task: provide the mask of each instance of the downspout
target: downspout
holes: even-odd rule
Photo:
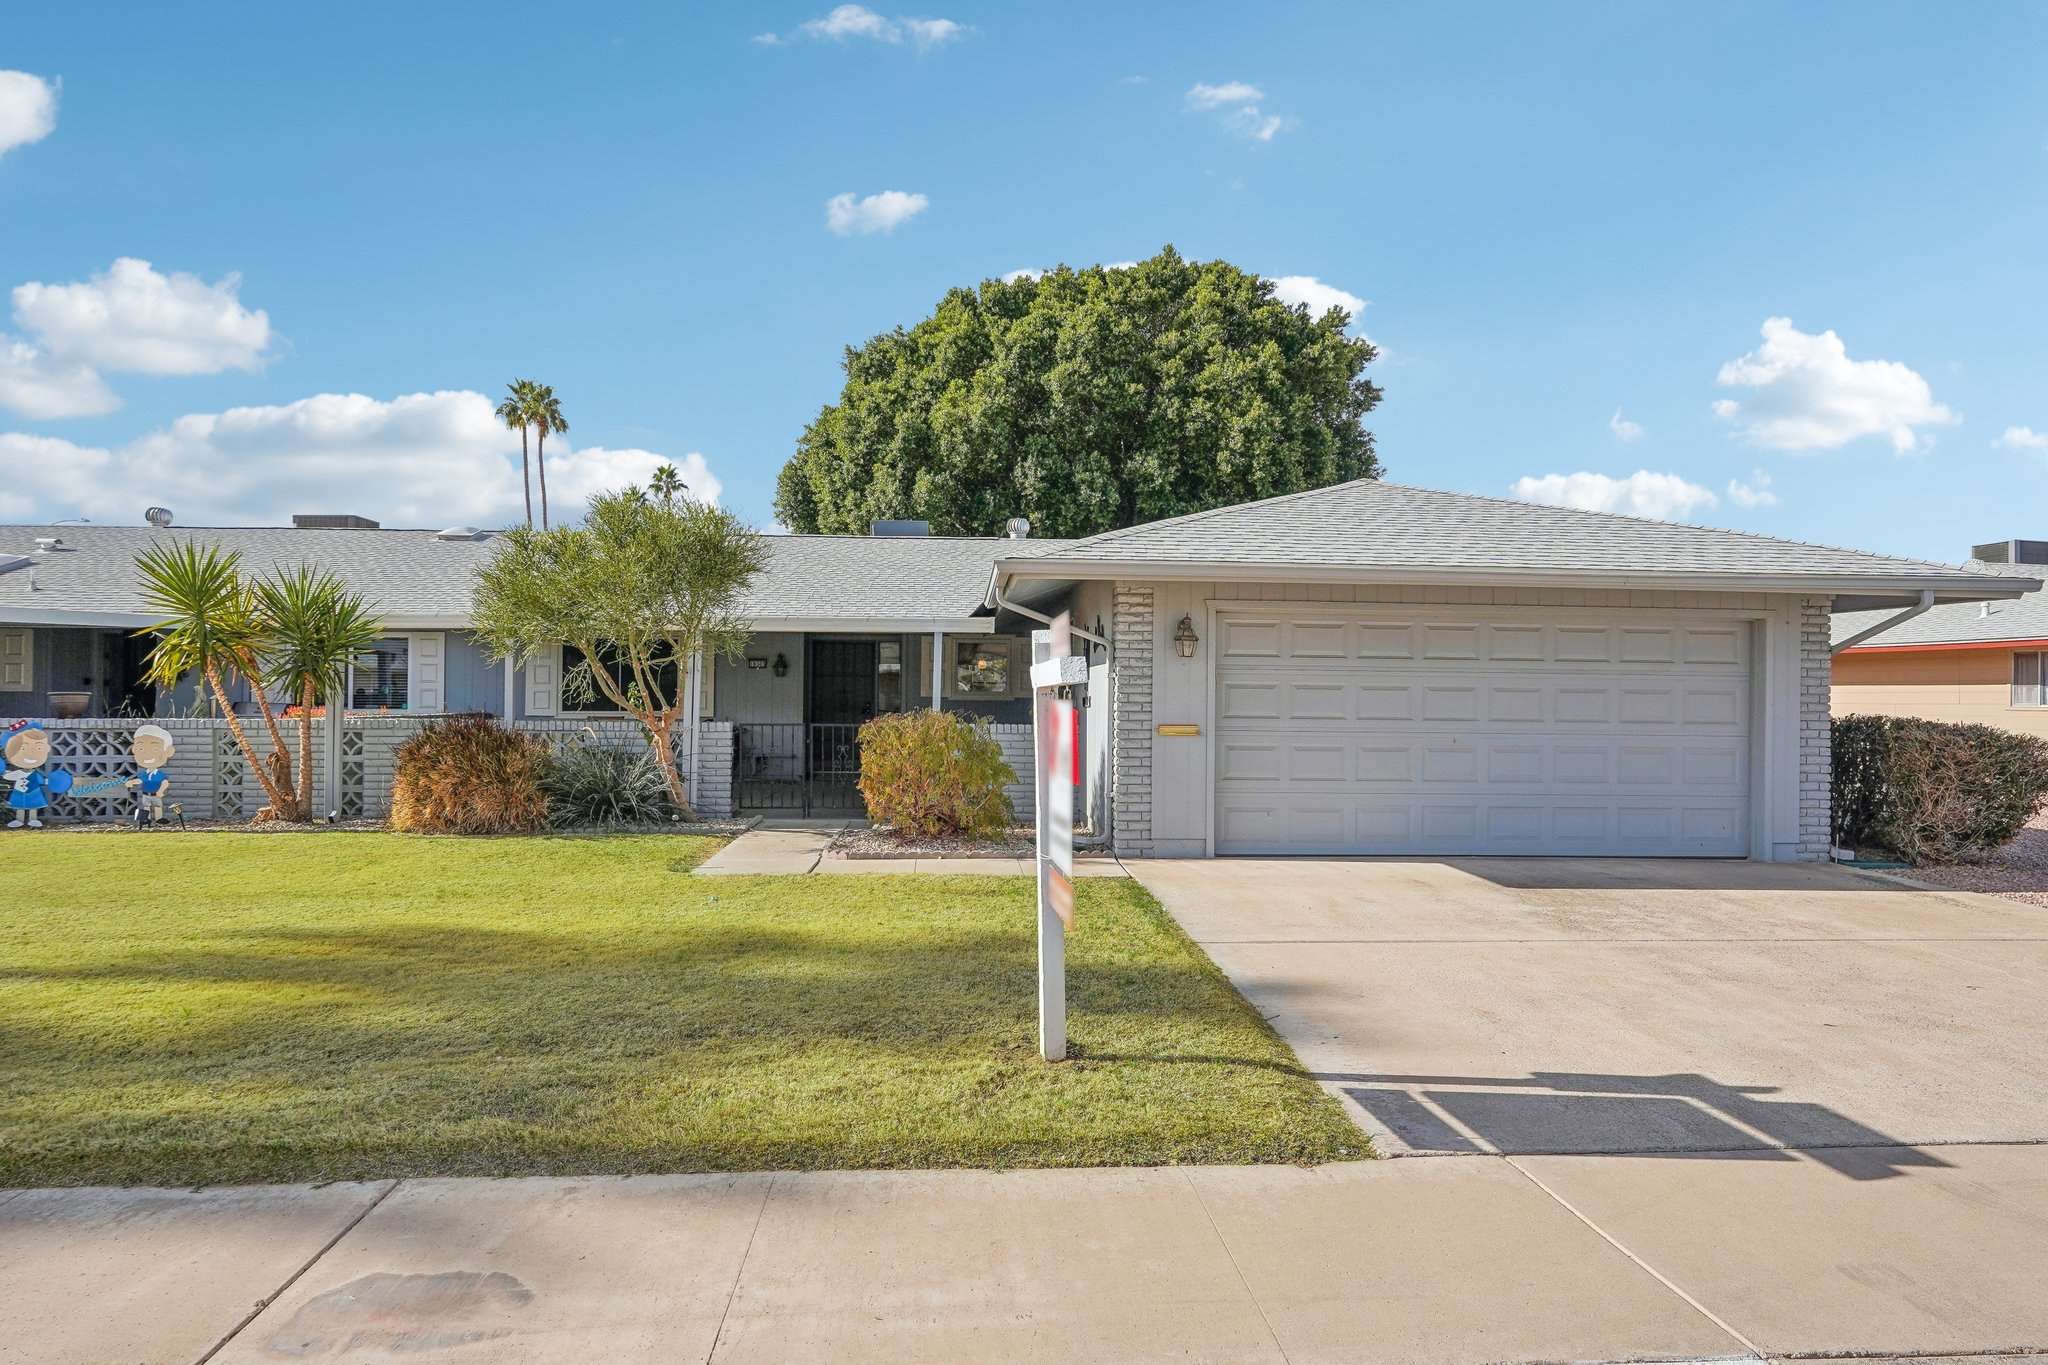
[[[1935,605],[1933,590],[1923,590],[1917,604],[1863,630],[1831,647],[1831,657],[1895,627],[1928,611]]]

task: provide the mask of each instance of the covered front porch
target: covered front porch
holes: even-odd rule
[[[155,716],[176,713],[176,700],[144,679],[145,665],[153,641],[128,627],[102,624],[0,624],[0,714],[66,719]]]

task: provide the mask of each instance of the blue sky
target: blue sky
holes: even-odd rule
[[[271,521],[312,504],[414,525],[504,519],[518,503],[516,442],[490,429],[484,400],[517,374],[553,383],[573,426],[551,455],[556,505],[670,457],[747,518],[767,525],[775,475],[804,424],[838,389],[840,348],[924,315],[948,286],[1031,266],[1134,260],[1165,244],[1367,300],[1354,326],[1384,347],[1373,427],[1389,477],[1436,487],[1561,499],[1886,551],[1953,559],[1973,540],[2048,534],[2048,80],[2048,9],[2035,5],[1362,5],[988,6],[934,2],[829,18],[829,6],[272,5],[21,7],[0,40],[1,177],[0,517],[134,522],[156,501],[190,524]],[[860,203],[890,191],[922,208],[881,231]],[[827,203],[843,194],[860,220],[831,231]]]

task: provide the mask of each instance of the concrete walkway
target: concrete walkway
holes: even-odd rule
[[[1987,1353],[2048,1344],[2048,1147],[1967,1147],[1909,1180],[1854,1182],[1814,1163],[1591,1157],[1390,1160],[1301,1170],[1290,1167],[717,1175],[584,1179],[436,1180],[202,1191],[31,1191],[0,1195],[0,1361],[58,1365],[316,1360],[443,1362],[893,1361],[1638,1361]]]
[[[849,826],[847,821],[780,822],[744,832],[695,869],[697,875],[801,875],[815,873],[834,875],[1036,875],[1031,859],[963,857],[848,858],[827,856],[826,850],[834,835]],[[1083,855],[1076,858],[1075,871],[1079,877],[1124,877],[1129,875],[1117,860],[1106,855]]]

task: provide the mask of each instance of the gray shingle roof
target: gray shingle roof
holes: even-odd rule
[[[495,551],[495,534],[464,541],[442,541],[430,530],[62,526],[0,526],[0,555],[26,555],[33,566],[0,573],[0,619],[33,619],[37,613],[89,613],[138,618],[149,615],[138,588],[134,559],[164,541],[195,541],[241,551],[246,568],[259,572],[308,562],[341,575],[386,618],[466,618],[475,570]],[[994,561],[1018,542],[996,538],[765,536],[770,562],[743,600],[756,619],[965,619],[980,608]],[[44,536],[61,537],[65,548],[48,554],[36,553],[35,540]],[[1047,540],[1032,544],[1056,551],[1072,542]]]
[[[1800,579],[1944,580],[1964,588],[1988,576],[1980,570],[1715,529],[1362,480],[1099,534],[1047,554],[1029,543],[1014,557],[1081,565],[1133,563],[1287,566],[1369,570],[1498,571],[1568,575],[1689,578]]]
[[[1982,603],[1966,602],[1939,605],[1862,643],[1857,647],[1935,644],[1995,643],[2002,640],[2048,640],[2048,589],[2032,591],[2017,599]],[[1838,643],[1898,613],[1894,610],[1843,613],[1833,618],[1832,636]],[[2048,565],[1976,565],[1988,573],[2041,577]]]

